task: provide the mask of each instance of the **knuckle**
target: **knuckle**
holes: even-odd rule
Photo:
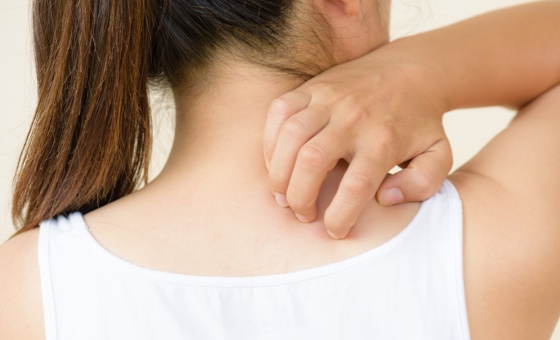
[[[370,118],[370,114],[369,110],[361,108],[356,110],[352,111],[352,113],[347,115],[347,116],[346,122],[349,127],[353,127],[360,126],[360,124],[362,124]]]
[[[283,124],[282,129],[283,133],[289,137],[292,138],[297,138],[302,136],[305,132],[307,128],[306,124],[303,121],[303,120],[296,117],[292,117],[292,118],[288,120]]]
[[[302,166],[306,169],[317,169],[321,168],[328,163],[328,152],[325,147],[317,145],[318,144],[308,143],[302,147],[300,151],[298,156],[298,160]]]
[[[350,197],[362,197],[370,193],[372,189],[373,183],[371,176],[366,171],[362,170],[353,173],[345,182],[345,189],[347,193]]]
[[[380,125],[379,124],[380,128],[378,132],[382,141],[390,142],[394,142],[396,140],[399,133],[403,128],[402,124],[400,124],[391,117],[386,117],[388,118],[384,118]]]
[[[399,140],[396,134],[392,128],[388,127],[384,127],[381,129],[376,131],[375,135],[374,152],[377,154],[382,154],[388,157],[392,157],[391,160],[394,161],[393,157],[396,157],[400,150]]]
[[[269,113],[283,117],[288,117],[290,112],[291,105],[287,99],[281,97],[273,100],[270,105]]]
[[[339,96],[340,96],[340,90],[337,83],[336,83],[325,81],[321,82],[319,82],[315,85],[320,86],[320,95],[324,97],[325,99],[330,100]]]
[[[415,183],[415,191],[419,193],[423,198],[427,198],[432,195],[437,191],[437,184],[434,180],[430,175],[423,171],[417,171],[414,181]]]

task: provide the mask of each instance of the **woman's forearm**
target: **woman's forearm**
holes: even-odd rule
[[[560,1],[547,1],[518,6],[485,14],[444,28],[397,40],[383,48],[385,56],[389,59],[394,59],[400,65],[411,65],[409,72],[417,74],[416,64],[429,71],[422,74],[420,87],[436,99],[445,111],[460,108],[500,105],[519,107],[525,104],[560,82]]]

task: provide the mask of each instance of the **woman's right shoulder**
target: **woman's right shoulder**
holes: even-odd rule
[[[0,339],[44,339],[45,337],[38,255],[39,227],[20,234],[0,245]]]

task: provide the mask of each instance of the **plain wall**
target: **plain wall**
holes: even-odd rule
[[[13,231],[9,217],[11,188],[12,179],[18,155],[24,141],[36,103],[36,94],[29,19],[30,7],[30,0],[0,0],[0,242],[4,241]],[[518,0],[393,0],[394,10],[392,27],[393,37],[400,37],[451,23],[490,10],[527,2]],[[454,168],[458,167],[471,157],[494,135],[506,126],[513,113],[501,108],[487,108],[475,110],[462,110],[448,113],[443,120],[453,148],[455,161]],[[153,176],[157,173],[165,161],[172,137],[172,105],[159,102],[155,105],[156,119],[154,158],[152,169]],[[560,340],[560,328],[552,339]]]

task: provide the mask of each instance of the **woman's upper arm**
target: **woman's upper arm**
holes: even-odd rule
[[[34,229],[17,236],[5,243],[0,245],[0,339],[45,339],[40,279],[38,263],[38,241],[39,229]]]
[[[560,314],[560,85],[548,92],[520,111],[508,128],[493,139],[482,151],[450,177],[462,197],[464,208],[465,240],[465,285],[469,318],[473,338],[549,339]]]

